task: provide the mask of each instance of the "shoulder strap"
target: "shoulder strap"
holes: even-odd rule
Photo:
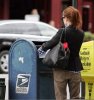
[[[60,38],[60,42],[62,38],[62,34],[64,33],[64,43],[66,40],[66,28],[63,28]]]

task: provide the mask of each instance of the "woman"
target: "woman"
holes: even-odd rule
[[[68,83],[70,95],[70,99],[78,99],[79,97],[80,88],[81,76],[80,71],[83,69],[79,55],[79,53],[83,40],[84,36],[84,32],[81,29],[82,25],[82,21],[81,16],[78,10],[75,8],[71,6],[67,7],[62,13],[62,19],[66,28],[66,41],[68,44],[70,51],[70,56],[68,66],[69,67],[65,70],[63,70],[59,68],[55,68],[53,69],[54,83],[55,92],[56,100],[63,100],[67,99],[66,87]],[[59,30],[55,36],[49,41],[45,43],[41,46],[42,47],[38,49],[39,53],[41,53],[41,51],[45,51],[54,47],[59,41],[61,34],[62,34],[62,42],[63,44],[64,40],[64,32],[63,35],[62,33],[62,29],[59,29]]]

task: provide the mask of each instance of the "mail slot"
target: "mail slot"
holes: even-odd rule
[[[18,40],[16,40],[12,45],[9,51],[9,99],[13,99],[18,100],[16,99],[29,100],[36,100],[37,98],[37,51],[36,47],[33,42],[28,40],[22,39]]]

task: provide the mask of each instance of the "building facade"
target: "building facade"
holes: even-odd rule
[[[83,22],[83,30],[86,31],[90,31],[94,33],[94,19],[93,21],[94,17],[94,10],[93,12],[94,8],[94,0],[78,0],[77,3],[77,7],[81,13],[82,14]]]
[[[94,13],[93,9],[94,7],[94,0],[0,0],[0,20],[5,19],[24,19],[24,17],[26,14],[30,14],[32,9],[36,8],[36,10],[37,8],[40,16],[40,20],[44,22],[49,23],[50,20],[54,20],[55,22],[56,27],[59,28],[63,25],[62,24],[61,18],[62,14],[61,15],[62,10],[66,8],[68,6],[72,6],[72,5],[79,9],[80,13],[81,12],[83,20],[83,30],[86,31],[90,31],[94,33],[94,19],[93,21]]]

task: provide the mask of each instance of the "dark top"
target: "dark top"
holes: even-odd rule
[[[66,42],[68,42],[69,47],[70,51],[70,55],[69,62],[68,67],[69,65],[68,69],[65,70],[74,71],[81,71],[83,69],[79,54],[80,48],[83,42],[84,34],[84,32],[80,30],[75,29],[77,28],[72,27],[72,25],[71,25],[67,27],[66,30]],[[42,49],[45,51],[54,47],[59,41],[61,35],[62,33],[62,39],[61,40],[63,44],[64,40],[65,32],[61,32],[63,31],[63,27],[62,29],[59,29],[59,30],[55,36],[53,38],[42,45]]]

